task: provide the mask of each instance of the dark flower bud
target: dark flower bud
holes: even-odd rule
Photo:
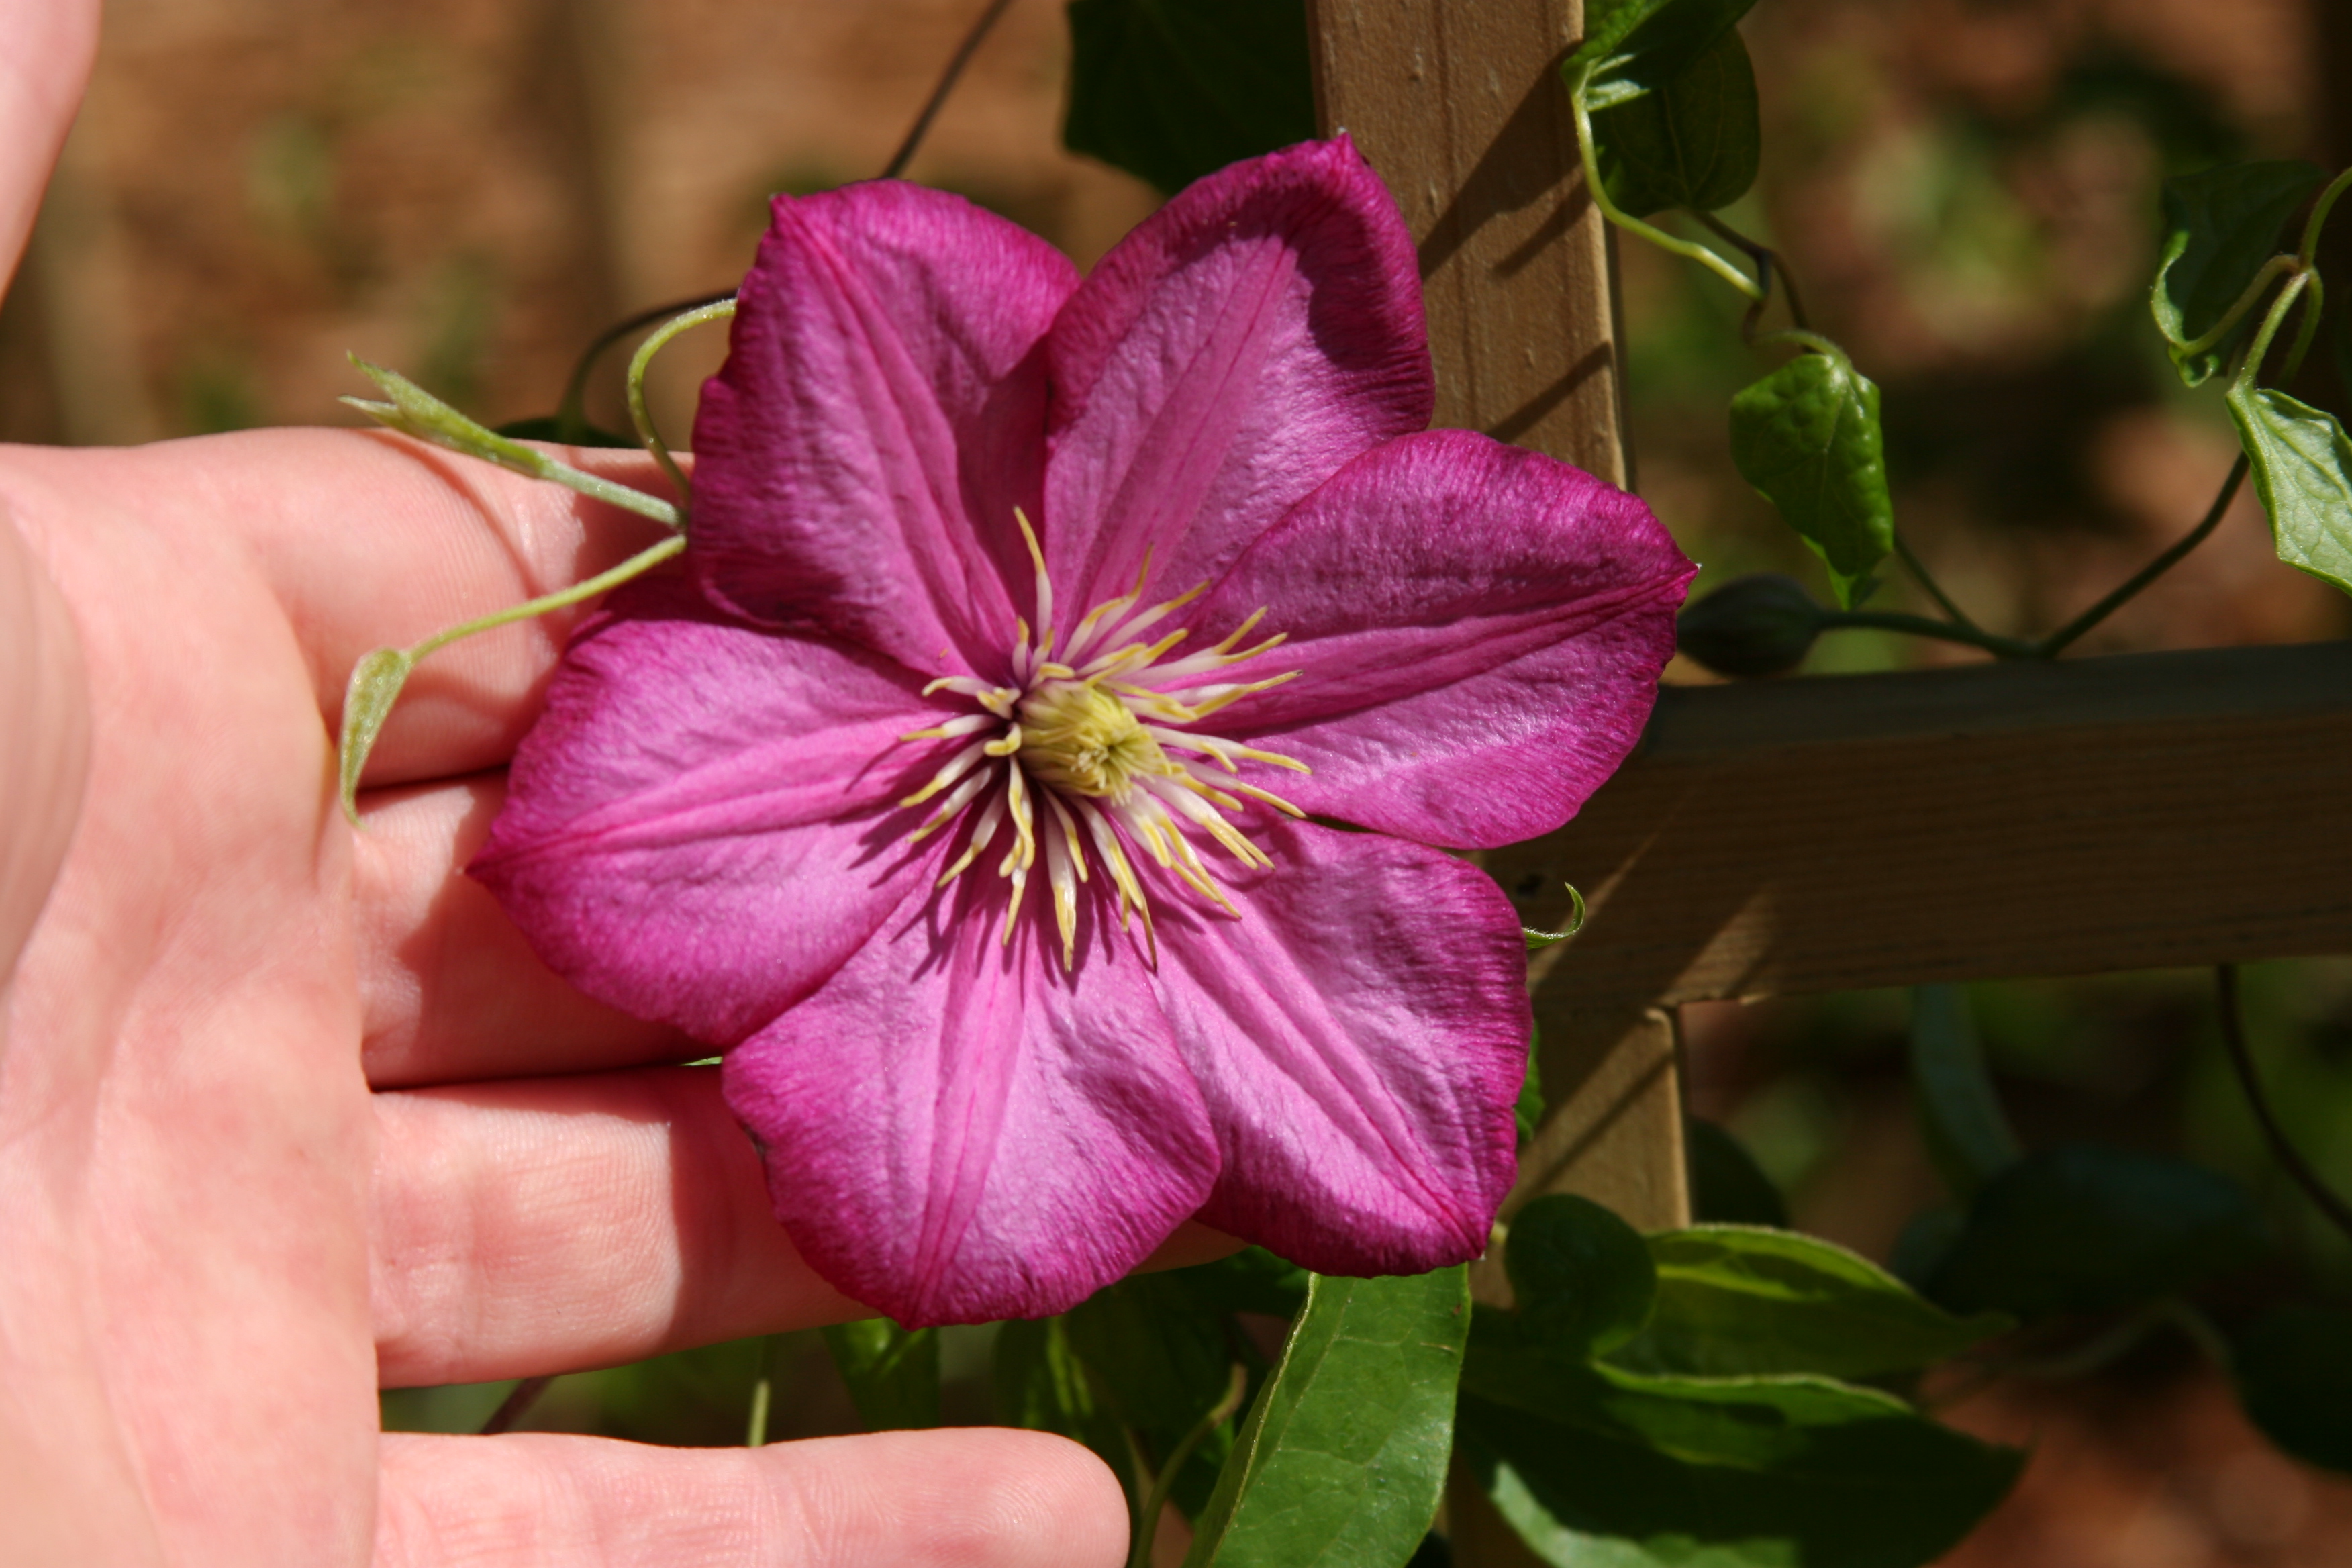
[[[1738,578],[1687,607],[1677,619],[1677,649],[1712,671],[1730,677],[1761,677],[1781,673],[1801,663],[1824,623],[1827,613],[1798,581],[1780,574],[1760,574]]]

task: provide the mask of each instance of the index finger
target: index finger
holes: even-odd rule
[[[521,477],[388,433],[311,428],[256,430],[106,452],[23,452],[22,461],[78,495],[99,489],[161,527],[236,537],[283,609],[330,729],[338,723],[350,669],[370,649],[412,645],[433,633],[584,580],[665,537],[660,525],[548,482]],[[583,606],[504,626],[449,646],[419,667],[372,758],[367,783],[379,785],[467,773],[505,761],[537,710],[539,693]],[[667,483],[644,454],[582,450],[566,456],[604,477],[658,494]]]

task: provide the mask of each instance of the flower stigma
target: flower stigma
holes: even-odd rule
[[[969,837],[934,885],[943,889],[1005,838],[995,869],[1011,885],[1002,939],[1009,943],[1032,872],[1043,859],[1066,970],[1074,966],[1078,892],[1098,867],[1110,882],[1122,930],[1138,914],[1155,963],[1156,939],[1140,863],[1155,866],[1228,918],[1241,913],[1203,861],[1193,839],[1201,835],[1251,869],[1274,862],[1227,817],[1255,801],[1297,818],[1305,814],[1286,799],[1239,776],[1244,763],[1309,773],[1301,760],[1248,746],[1194,727],[1245,698],[1293,679],[1296,670],[1256,680],[1195,682],[1269,652],[1286,639],[1279,634],[1241,648],[1265,613],[1261,608],[1215,647],[1171,658],[1191,633],[1183,627],[1148,641],[1145,633],[1206,591],[1206,584],[1139,610],[1151,565],[1148,554],[1132,591],[1089,609],[1057,652],[1053,591],[1034,530],[1018,508],[1014,513],[1035,570],[1036,631],[1016,617],[1006,687],[967,676],[940,677],[922,693],[952,692],[977,709],[900,737],[901,742],[963,741],[924,785],[898,802],[904,808],[939,802],[908,839],[911,845],[968,819]]]

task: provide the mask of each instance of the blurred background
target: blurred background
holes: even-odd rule
[[[111,0],[99,72],[0,321],[0,439],[122,443],[275,423],[356,423],[333,399],[362,389],[346,351],[394,366],[490,423],[551,413],[575,353],[598,329],[635,309],[730,287],[751,259],[770,191],[814,189],[878,172],[975,12],[971,0]],[[1765,105],[1764,177],[1728,219],[1783,249],[1814,318],[1881,385],[1901,526],[1961,602],[1994,630],[2042,631],[2082,607],[2197,521],[2233,456],[2217,389],[2182,390],[2147,318],[2162,178],[2252,156],[2352,163],[2352,6],[2328,0],[1762,0],[1745,25]],[[1951,1405],[1950,1420],[2035,1448],[2027,1481],[1953,1563],[2085,1568],[2352,1563],[2352,1487],[2282,1458],[2247,1430],[2219,1379],[2185,1342],[2162,1339],[2093,1377],[2042,1386],[2013,1379]],[[2029,1145],[2073,1138],[2187,1154],[2242,1179],[2269,1204],[2296,1273],[2352,1295],[2352,1251],[2276,1173],[2222,1064],[2206,973],[1979,985],[1971,993],[1995,1068]],[[1795,1224],[1884,1259],[1908,1217],[1941,1195],[1913,1126],[1903,1065],[1904,997],[1876,993],[1689,1010],[1692,1106],[1733,1130],[1788,1195]],[[1714,584],[1746,571],[1819,569],[1728,463],[1724,403],[1769,364],[1739,344],[1738,300],[1694,268],[1629,243],[1622,255],[1634,440],[1643,490]],[[1089,264],[1158,200],[1145,184],[1059,149],[1067,35],[1055,0],[1017,0],[936,124],[911,174],[994,207]],[[753,1379],[772,1373],[774,1436],[856,1428],[845,1393],[813,1339],[788,1336],[560,1380],[528,1423],[669,1442],[740,1442]],[[2343,597],[2277,563],[2252,492],[2203,549],[2085,642],[2083,652],[2335,638],[2351,631]],[[2252,1045],[2294,1136],[2338,1188],[2352,1188],[2352,961],[2261,965],[2246,976]],[[1847,632],[1819,644],[1809,669],[1823,673],[1976,657],[1939,646]],[[681,438],[721,342],[707,333],[670,352],[656,380],[662,425]],[[390,1394],[387,1422],[448,1431],[478,1426],[504,1387]],[[987,1331],[955,1331],[945,1344],[950,1420],[987,1420]],[[2336,333],[2294,390],[2341,414],[2352,333]],[[599,423],[622,427],[615,375],[590,401]]]

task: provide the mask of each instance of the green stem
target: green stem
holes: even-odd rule
[[[1822,615],[1821,629],[1868,628],[1896,631],[1974,647],[2005,659],[2034,658],[2035,647],[2030,643],[1948,621],[1899,612],[1824,610]]]
[[[1237,1363],[1232,1366],[1230,1387],[1224,1396],[1180,1440],[1162,1463],[1139,1510],[1128,1568],[1150,1568],[1150,1553],[1158,1519],[1179,1471],[1202,1442],[1239,1409],[1247,1391],[1244,1367]]]
[[[683,552],[687,542],[683,535],[674,534],[592,579],[436,633],[404,651],[414,662],[451,643],[495,627],[573,605],[619,585]]]
[[[546,453],[487,428],[396,373],[352,355],[351,362],[389,396],[389,403],[344,396],[341,401],[402,433],[531,478],[554,481],[605,503],[655,519],[674,531],[683,526],[679,510],[667,501],[582,470]]]
[[[992,0],[972,26],[943,71],[900,145],[880,176],[886,180],[902,176],[940,110],[982,41],[1009,6],[1011,0]]]
[[[2336,175],[2324,189],[2315,202],[2303,231],[2295,259],[2307,268],[2315,267],[2317,247],[2323,228],[2336,201],[2352,184],[2352,168],[2348,168]]]
[[[1972,631],[1981,631],[1980,627],[1941,587],[1917,555],[1900,534],[1893,535],[1894,550],[1920,586],[1931,596],[1954,624]]]
[[[2239,395],[2256,384],[2261,367],[2276,335],[2287,314],[2315,276],[2310,270],[2299,270],[2291,278],[2273,303],[2252,344],[2241,365],[2231,389],[2231,395]]]
[[[2247,1101],[2280,1165],[2323,1215],[2348,1237],[2352,1237],[2352,1205],[2336,1194],[2292,1143],[2264,1094],[2244,1037],[2239,1000],[2236,964],[2225,963],[2216,967],[2218,1009],[2226,1052]]]
[[[1766,334],[1754,340],[1752,347],[1763,348],[1787,344],[1793,344],[1832,360],[1847,374],[1854,374],[1850,358],[1833,340],[1809,329],[1790,328]]]
[[[2235,461],[2207,513],[2190,531],[2096,604],[2034,646],[2032,656],[2045,659],[2053,658],[2096,626],[2196,548],[2221,523],[2249,470],[2249,460],[2242,453]]]
[[[2323,279],[2315,268],[2304,273],[2308,281],[2308,294],[2298,329],[2279,376],[2280,383],[2292,382],[2313,342],[2323,314],[2325,290]]]
[[[584,443],[592,433],[583,409],[587,384],[594,367],[605,351],[632,333],[678,314],[734,299],[733,291],[657,305],[629,316],[599,334],[580,355],[568,380],[556,415],[559,438],[572,445]]]
[[[1607,194],[1598,170],[1589,109],[1585,102],[1586,79],[1580,77],[1570,85],[1570,98],[1578,135],[1580,159],[1589,195],[1608,220],[1664,250],[1695,261],[1718,275],[1751,301],[1761,301],[1765,292],[1738,267],[1706,247],[1677,238],[1620,210]]]
[[[769,1335],[762,1342],[759,1354],[758,1373],[752,1387],[746,1435],[746,1447],[753,1449],[766,1445],[772,1398],[775,1363],[779,1347],[786,1335]]]
[[[2279,254],[2267,261],[2248,286],[2212,328],[2183,346],[2179,353],[2185,359],[2209,351],[2222,342],[2280,276],[2297,269],[2298,264],[2294,258]]]
[[[649,364],[661,349],[684,331],[709,321],[732,318],[738,305],[731,295],[674,317],[648,336],[636,351],[628,368],[625,391],[628,409],[642,443],[671,479],[684,505],[689,492],[689,485],[656,427],[646,403],[644,385]]]
[[[748,1448],[756,1448],[766,1445],[772,1395],[772,1381],[764,1367],[752,1386],[745,1445]]]
[[[509,1431],[530,1408],[555,1379],[551,1373],[522,1379],[478,1429],[481,1435],[498,1435]]]
[[[633,488],[609,480],[549,458],[532,476],[562,484],[593,500],[647,517],[674,531],[682,530],[684,520],[676,506]]]
[[[1742,324],[1742,338],[1752,342],[1754,329],[1767,303],[1772,279],[1777,276],[1789,304],[1791,323],[1798,330],[1810,330],[1810,322],[1793,274],[1778,251],[1740,233],[1714,214],[1693,209],[1689,215],[1726,242],[1748,254],[1757,268],[1759,285],[1767,298],[1759,298],[1751,304]]]

